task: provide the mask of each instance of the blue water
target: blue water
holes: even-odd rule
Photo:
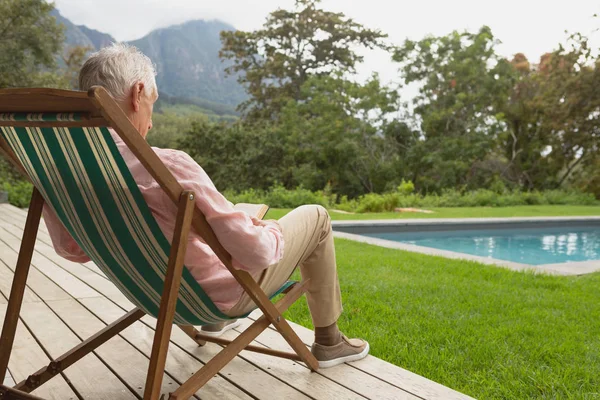
[[[561,263],[594,260],[600,260],[600,227],[578,227],[576,228],[552,228],[508,230],[467,230],[430,232],[386,233],[364,234],[368,236],[439,249],[485,257],[533,265]]]

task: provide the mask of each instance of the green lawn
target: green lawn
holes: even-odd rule
[[[533,275],[465,261],[447,259],[377,247],[345,240],[336,240],[339,273],[345,308],[339,325],[347,335],[366,338],[371,344],[371,354],[479,399],[600,399],[600,274],[571,277]],[[288,313],[289,319],[312,328],[305,302],[298,302]],[[444,210],[443,215],[461,215],[457,211]],[[508,215],[489,212],[492,216]],[[566,208],[553,215],[562,215]]]
[[[412,213],[376,213],[354,214],[342,214],[330,211],[333,220],[371,219],[423,218],[464,218],[487,217],[516,217],[539,216],[600,216],[600,206],[516,206],[512,207],[476,207],[454,208],[433,208],[434,214]],[[277,219],[280,218],[290,211],[290,209],[271,209],[265,218]]]

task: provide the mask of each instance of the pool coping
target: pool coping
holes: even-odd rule
[[[332,221],[332,226],[334,230],[334,237],[341,238],[378,246],[435,256],[479,262],[488,265],[498,266],[517,271],[526,271],[556,275],[581,275],[600,271],[600,260],[537,265],[525,264],[444,250],[375,238],[353,233],[336,231],[336,229],[367,228],[418,227],[432,230],[436,226],[448,230],[453,226],[464,228],[470,226],[486,225],[521,224],[525,225],[533,223],[538,226],[546,224],[576,222],[580,223],[591,222],[595,225],[600,223],[600,217],[529,217],[507,218],[478,218],[442,219],[405,219],[383,220],[356,220]]]

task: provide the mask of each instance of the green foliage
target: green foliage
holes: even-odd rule
[[[286,189],[278,184],[266,190],[249,189],[239,192],[231,190],[224,191],[226,198],[234,203],[244,202],[245,203],[266,204],[273,208],[293,208],[306,204],[319,204],[327,208],[359,213],[373,213],[392,212],[398,207],[445,208],[468,207],[504,207],[530,205],[600,205],[592,194],[574,191],[564,191],[554,190],[541,192],[537,191],[528,192],[506,191],[500,194],[486,189],[464,192],[451,189],[444,190],[441,194],[421,195],[410,192],[412,182],[405,182],[395,191],[381,194],[369,193],[354,199],[349,199],[345,196],[339,197],[331,194],[328,189],[320,191],[311,191],[301,187],[293,190]]]
[[[356,64],[362,61],[362,57],[355,51],[360,47],[368,48],[383,47],[382,39],[387,36],[376,30],[369,30],[341,13],[334,13],[318,8],[319,0],[296,0],[295,11],[279,9],[270,14],[262,29],[251,32],[237,31],[222,31],[221,38],[223,45],[219,55],[225,60],[230,60],[234,63],[226,70],[231,74],[242,73],[237,80],[245,86],[250,98],[240,105],[240,110],[244,112],[249,120],[255,121],[259,120],[266,121],[277,119],[281,110],[291,101],[298,101],[307,99],[302,89],[311,77],[354,72]]]
[[[22,181],[17,181],[13,183],[5,182],[0,186],[2,190],[8,193],[8,199],[9,203],[17,207],[22,208],[28,207],[32,195],[33,187],[30,182]]]
[[[0,5],[0,87],[55,86],[61,83],[60,78],[53,74],[56,66],[55,55],[61,48],[64,37],[62,27],[56,24],[56,19],[48,13],[55,7],[43,0],[1,0]]]
[[[208,121],[208,117],[202,113],[198,112],[183,112],[178,108],[175,110],[169,108],[160,113],[154,113],[152,118],[153,124],[153,128],[148,132],[147,140],[150,145],[161,148],[177,148],[179,142],[191,128],[196,123],[204,123]]]
[[[469,174],[473,165],[486,159],[494,145],[495,137],[504,129],[499,115],[514,83],[513,70],[508,62],[497,54],[495,49],[499,42],[488,27],[484,27],[476,33],[456,32],[440,37],[427,37],[417,42],[408,40],[396,50],[393,57],[400,65],[402,78],[405,84],[417,83],[421,85],[419,93],[413,101],[414,109],[423,137],[411,148],[409,155],[412,174],[411,179],[421,192],[438,192],[443,189],[469,185]]]
[[[331,207],[335,202],[335,197],[325,191],[311,191],[301,187],[294,190],[289,190],[280,185],[276,185],[266,191],[259,191],[254,189],[250,189],[237,193],[233,191],[225,191],[224,194],[227,199],[234,203],[243,203],[266,204],[271,207],[280,208],[293,208],[307,204],[317,204],[326,207]]]
[[[530,205],[499,207],[477,207],[427,208],[434,213],[402,212],[356,213],[338,212],[340,211],[335,209],[330,209],[329,212],[333,220],[374,220],[397,219],[423,219],[456,218],[515,218],[520,217],[581,216],[600,216],[600,204],[596,203],[596,205],[589,205],[585,206],[577,205]],[[268,219],[277,219],[281,218],[291,211],[291,209],[277,208],[271,208],[265,218]]]
[[[402,194],[403,195],[409,195],[413,193],[415,189],[414,183],[412,181],[408,181],[408,182],[403,179],[401,183],[397,188],[398,193]]]
[[[560,46],[556,51],[543,55],[538,65],[530,65],[524,55],[518,53],[511,63],[520,76],[504,114],[507,125],[506,133],[500,136],[500,144],[514,176],[524,187],[542,189],[563,187],[564,183],[594,181],[593,176],[598,174],[596,167],[600,137],[598,132],[600,101],[600,57],[593,54],[587,39],[580,34],[574,34],[570,38],[568,47]]]
[[[215,115],[226,119],[231,120],[238,116],[234,106],[215,102],[195,97],[186,97],[172,96],[165,93],[161,92],[159,99],[155,104],[155,112],[161,112],[167,109],[190,106],[190,108],[194,106],[203,113],[209,115]]]
[[[291,152],[285,147],[284,132],[271,126],[245,126],[240,123],[228,124],[202,121],[193,123],[179,143],[179,147],[189,153],[205,170],[220,190],[233,189],[240,191],[248,189],[265,189],[279,182],[289,184],[292,166],[287,158]]]

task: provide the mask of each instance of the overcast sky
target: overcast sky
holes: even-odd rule
[[[590,34],[600,27],[600,19],[592,16],[600,11],[600,3],[596,0],[508,0],[500,1],[478,0],[423,0],[419,1],[393,0],[323,0],[322,7],[329,10],[341,12],[372,29],[377,28],[388,34],[393,42],[399,44],[406,38],[419,39],[428,34],[443,35],[455,30],[476,30],[483,25],[488,25],[503,43],[499,48],[500,53],[508,57],[518,52],[524,52],[531,61],[538,60],[541,55],[556,48],[566,37],[565,30]],[[109,33],[118,40],[131,40],[140,38],[154,29],[195,19],[218,19],[231,24],[237,29],[248,30],[259,28],[269,12],[279,8],[292,8],[294,0],[54,0],[57,7],[62,14],[76,24],[84,24],[91,28]],[[360,70],[361,76],[368,76],[373,71],[379,72],[384,80],[392,80],[396,74],[396,68],[389,60],[389,56],[376,52],[367,53],[365,63]],[[600,31],[593,36],[593,44],[600,48]]]

